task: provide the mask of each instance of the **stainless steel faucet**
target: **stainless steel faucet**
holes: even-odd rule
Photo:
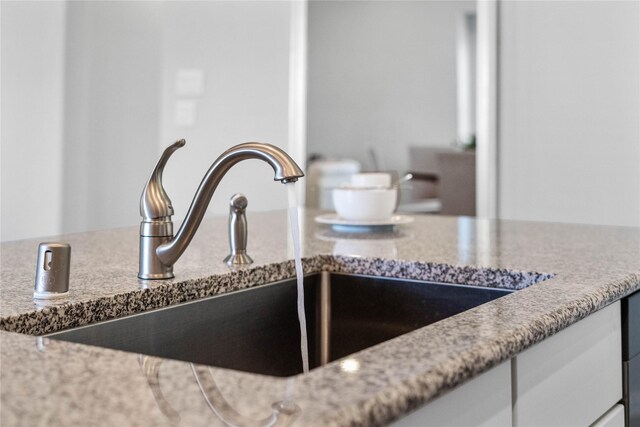
[[[174,213],[172,204],[162,185],[162,174],[169,157],[178,149],[187,143],[182,139],[169,146],[163,153],[142,192],[140,203],[140,211],[142,219],[140,230],[139,279],[166,279],[174,277],[173,266],[188,246],[200,225],[213,194],[222,178],[231,167],[242,160],[251,159],[260,159],[270,164],[274,171],[274,180],[284,183],[294,182],[305,175],[291,157],[278,147],[269,144],[250,142],[237,145],[224,152],[211,166],[206,173],[198,188],[185,218],[174,238],[173,231],[173,223],[171,218]]]
[[[253,261],[247,253],[248,227],[246,216],[246,209],[248,205],[248,199],[242,194],[238,193],[233,195],[230,200],[229,227],[229,237],[230,253],[223,261],[230,267],[251,264]]]

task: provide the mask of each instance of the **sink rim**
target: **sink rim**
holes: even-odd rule
[[[234,294],[238,294],[263,288],[278,285],[289,282],[297,279],[293,277],[282,279],[276,281],[233,290],[199,298],[134,313],[73,327],[58,330],[36,336],[49,338],[62,332],[79,330],[87,328],[95,327],[96,325],[119,321],[123,319],[129,319],[154,313],[178,308],[207,301]],[[304,276],[305,279],[327,273],[331,276],[338,276],[355,277],[367,279],[378,279],[388,281],[407,282],[419,284],[427,283],[433,285],[460,288],[470,288],[480,290],[490,290],[505,294],[500,297],[515,293],[520,289],[512,289],[489,286],[482,286],[461,284],[427,280],[411,279],[407,278],[347,273],[343,272],[334,272],[326,270],[321,271],[306,273]],[[464,312],[471,310],[476,307],[472,307]]]
[[[298,321],[297,316],[292,316],[289,309],[296,306],[291,296],[296,294],[295,277],[258,285],[53,332],[41,337],[133,353],[267,376],[287,378],[303,374],[296,367],[294,344],[301,336],[289,327]],[[489,286],[478,286],[374,275],[326,272],[306,274],[305,289],[312,292],[305,299],[308,319],[312,319],[307,330],[312,343],[310,355],[314,364],[312,371],[338,361],[462,314],[515,292],[515,290]],[[237,297],[247,291],[256,291],[255,296]],[[325,295],[330,295],[330,304],[325,308]],[[212,301],[234,296],[231,300]],[[190,308],[194,303],[202,306]],[[326,284],[336,285],[325,289]]]

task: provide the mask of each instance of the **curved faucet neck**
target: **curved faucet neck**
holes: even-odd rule
[[[189,209],[180,228],[175,236],[167,242],[157,246],[156,253],[159,259],[164,265],[171,266],[176,262],[188,246],[200,225],[213,195],[221,180],[231,167],[241,161],[249,159],[257,159],[262,160],[271,165],[275,173],[274,180],[284,182],[292,182],[305,175],[295,162],[281,149],[273,145],[254,142],[249,142],[232,147],[224,152],[211,166],[206,173],[195,194]]]

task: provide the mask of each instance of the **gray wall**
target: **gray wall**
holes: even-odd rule
[[[211,164],[224,150],[239,143],[250,141],[268,142],[286,149],[288,142],[289,37],[290,4],[286,2],[194,2],[188,3],[172,2],[167,4],[165,12],[165,29],[163,98],[162,147],[179,138],[186,137],[187,145],[175,153],[166,171],[165,186],[179,217],[184,215],[200,181]],[[236,192],[242,192],[248,197],[250,210],[283,209],[287,207],[287,191],[284,186],[273,181],[273,170],[265,163],[254,159],[236,165],[224,178],[214,196],[209,212],[228,213],[228,200]],[[173,121],[174,103],[179,97],[175,95],[174,86],[178,68],[197,68],[205,70],[205,94],[197,99],[198,115],[196,125],[191,128],[179,128]]]
[[[64,35],[66,5],[61,2],[3,2],[1,6],[1,107],[2,115],[1,136],[1,222],[0,237],[5,240],[46,235],[56,233],[59,229],[62,214],[60,202],[62,195],[62,149],[64,70]]]
[[[162,99],[162,68],[163,16],[161,4],[152,2],[80,2],[68,1],[65,97],[64,156],[63,168],[64,176],[61,232],[71,232],[131,225],[139,221],[139,200],[141,190],[151,171],[147,164],[156,156],[159,139]]]
[[[2,2],[2,241],[85,230],[134,225],[139,222],[139,195],[162,149],[176,139],[186,137],[188,145],[175,154],[165,172],[165,186],[174,203],[177,221],[181,220],[202,177],[218,155],[227,148],[243,141],[258,140],[288,147],[288,93],[290,4],[286,2],[255,2],[233,1],[199,2]],[[273,183],[273,171],[265,164],[248,161],[228,173],[212,202],[210,213],[226,213],[231,193],[241,191],[247,194],[251,211],[286,208],[286,187]],[[196,99],[198,110],[196,125],[185,129],[174,125],[175,79],[178,68],[200,68],[205,73],[205,91]]]
[[[316,1],[309,4],[309,32],[308,153],[320,153],[335,157],[351,157],[364,162],[368,167],[367,149],[373,147],[378,151],[386,168],[403,170],[408,167],[408,145],[450,146],[456,138],[456,38],[458,20],[462,12],[476,9],[474,1],[412,1],[406,2],[384,1]]]
[[[583,223],[640,226],[640,2],[621,2],[557,1],[553,2],[502,2],[501,11],[499,167],[499,215],[504,218]]]
[[[162,148],[177,137],[187,137],[188,145],[177,153],[167,169],[165,183],[181,218],[205,169],[224,148],[250,138],[286,146],[290,8],[287,2],[222,2],[186,4],[186,8],[155,2],[1,2],[2,63],[1,190],[1,240],[11,240],[85,229],[137,224],[139,193]],[[500,214],[507,218],[640,226],[640,39],[638,2],[502,2],[500,130]],[[391,11],[389,2],[311,2],[310,7],[309,150],[366,159],[365,148],[379,146],[389,168],[404,168],[407,144],[449,145],[455,134],[455,8],[466,9],[474,2],[398,2]],[[226,212],[226,201],[233,191],[242,190],[249,194],[251,209],[271,209],[285,207],[285,189],[270,182],[272,172],[263,164],[248,162],[229,174],[213,203],[214,212]],[[196,100],[199,110],[195,128],[177,128],[172,120],[176,97],[172,84],[178,67],[205,69],[205,93]],[[416,63],[418,56],[433,62],[439,75]],[[450,10],[430,25],[428,18]],[[160,42],[167,53],[156,52]]]

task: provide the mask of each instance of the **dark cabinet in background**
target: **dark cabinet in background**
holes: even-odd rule
[[[623,401],[625,408],[626,426],[640,426],[640,291],[639,291],[622,300],[621,310],[622,318],[623,348],[622,352],[623,358]]]

